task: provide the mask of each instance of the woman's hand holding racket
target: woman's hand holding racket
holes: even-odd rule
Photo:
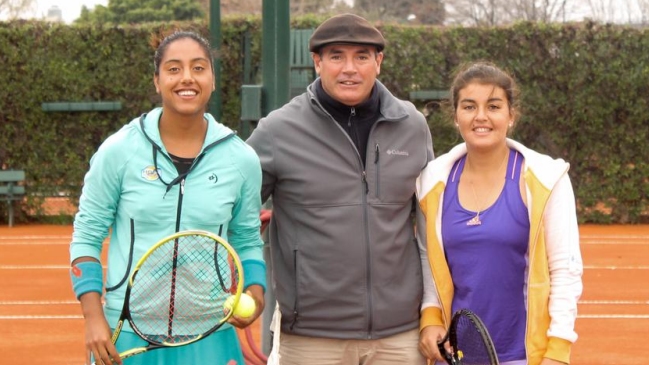
[[[438,342],[444,337],[447,331],[443,326],[428,326],[423,329],[420,333],[419,349],[423,356],[430,360],[437,361],[444,361],[444,359],[440,353],[438,346]]]
[[[110,359],[115,359],[115,364],[121,364],[121,359],[119,359],[118,353],[112,341],[112,333],[103,311],[100,294],[92,291],[81,296],[80,300],[84,303],[83,307],[86,311],[83,313],[85,320],[85,330],[86,356],[84,364],[91,364],[91,356],[104,362],[111,364]]]
[[[479,317],[474,313],[467,309],[462,309],[455,312],[452,317],[448,332],[437,344],[440,353],[447,364],[454,365],[499,365],[499,362],[494,345],[486,327]]]
[[[495,348],[486,327],[477,315],[469,310],[463,309],[454,313],[447,332],[442,326],[428,326],[421,331],[419,348],[421,353],[430,360],[444,362],[450,365],[461,365],[465,364],[478,365],[498,365],[499,363]]]

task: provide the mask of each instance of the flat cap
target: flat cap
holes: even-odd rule
[[[311,52],[317,52],[323,46],[334,43],[343,43],[369,45],[375,46],[379,52],[383,50],[385,46],[385,40],[380,31],[363,18],[353,14],[340,14],[332,17],[323,22],[314,32],[311,37],[309,43],[309,48]]]

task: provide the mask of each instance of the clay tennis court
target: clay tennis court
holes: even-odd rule
[[[68,246],[72,230],[71,226],[20,226],[0,227],[0,326],[3,336],[0,346],[0,363],[12,365],[42,363],[50,365],[80,365],[84,363],[83,326],[80,308],[73,295],[68,276]],[[649,226],[596,226],[586,225],[580,227],[582,252],[584,260],[584,292],[580,302],[577,328],[580,338],[573,349],[572,364],[581,365],[610,364],[646,364],[649,358],[649,240]],[[254,325],[255,340],[259,342],[259,324]]]

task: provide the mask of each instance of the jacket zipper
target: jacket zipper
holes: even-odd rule
[[[179,198],[178,196],[177,214],[176,221],[175,232],[178,232],[180,228],[180,220],[182,209],[184,193],[184,189],[186,178],[184,178],[180,181]]]
[[[363,197],[363,208],[364,231],[366,250],[366,278],[367,308],[369,308],[368,312],[367,335],[367,339],[372,339],[372,332],[373,328],[372,324],[373,320],[373,311],[372,298],[371,261],[372,263],[369,235],[369,224],[367,202],[367,193],[361,197]],[[365,178],[365,170],[363,176],[367,190],[367,182]]]
[[[293,251],[294,256],[293,261],[296,279],[294,283],[294,289],[295,297],[293,311],[293,320],[290,326],[290,329],[293,330],[293,329],[296,324],[298,320],[298,289],[297,278],[299,274],[298,275],[297,256],[297,250]]]
[[[350,111],[350,115],[348,119],[348,129],[349,127],[351,132],[351,119],[356,116],[355,107],[351,107]]]
[[[362,181],[364,185],[365,189],[365,194],[366,196],[369,192],[369,184],[367,180],[367,175],[365,170],[363,170],[362,175]]]
[[[375,156],[374,160],[375,166],[375,176],[376,196],[378,198],[380,198],[380,166],[379,161],[380,151],[378,141],[375,145]]]
[[[357,147],[358,146],[360,145],[358,134],[356,128],[356,124],[352,125],[352,118],[356,117],[356,112],[354,107],[351,107],[347,125],[348,126],[350,138],[353,140],[353,144],[359,153],[359,157],[360,156],[360,152]],[[363,166],[365,161],[361,161]]]

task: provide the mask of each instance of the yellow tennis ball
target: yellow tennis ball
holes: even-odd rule
[[[255,311],[256,307],[255,301],[250,295],[243,293],[240,297],[237,305],[234,309],[233,315],[242,318],[247,318],[253,315]],[[235,300],[235,296],[230,296],[224,304],[224,308],[229,311],[232,310],[232,306]]]

